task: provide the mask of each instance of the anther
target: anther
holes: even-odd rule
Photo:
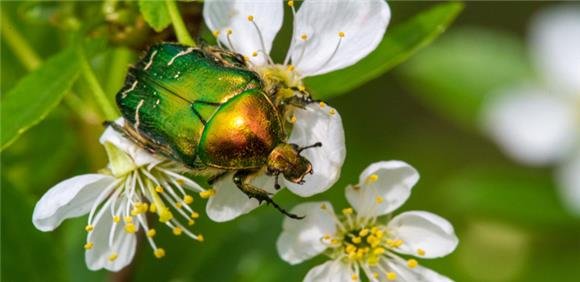
[[[294,71],[295,69],[294,65],[288,65],[287,68],[288,71]]]
[[[373,272],[372,274],[375,279],[379,279],[380,276],[378,272]]]
[[[359,236],[352,238],[352,242],[356,244],[358,244],[362,242],[362,241],[361,237],[357,237]]]
[[[230,34],[231,36],[233,32],[232,29],[228,29],[227,32],[228,37]]]
[[[247,17],[248,21],[253,22],[254,20],[254,16],[250,15]]]
[[[188,219],[188,225],[190,226],[195,224],[195,221],[190,219],[189,221]]]
[[[383,203],[384,200],[383,197],[379,196],[377,196],[375,200],[377,204],[379,204]]]
[[[415,259],[409,259],[407,262],[407,266],[412,269],[417,267],[418,263]]]
[[[352,274],[351,279],[354,281],[358,281],[358,275],[356,274]]]
[[[327,209],[327,205],[324,203],[323,202],[320,206],[321,209],[323,210]]]
[[[212,34],[216,37],[218,37],[220,33],[220,31],[219,30],[215,30],[215,32],[214,30]]]
[[[183,230],[179,227],[174,227],[173,230],[172,229],[174,235],[178,236],[182,234]]]
[[[120,221],[120,216],[119,215],[115,215],[114,217],[113,215],[113,222],[115,223],[119,223]]]
[[[393,281],[397,279],[397,274],[394,272],[390,272],[386,273],[386,276],[388,280]]]
[[[329,115],[331,115],[331,116],[336,114],[336,110],[334,109],[330,109],[329,111]]]
[[[133,221],[133,217],[129,216],[125,216],[124,219],[125,223],[131,223]]]
[[[374,183],[378,180],[379,176],[376,174],[372,174],[368,176],[366,180],[366,184],[370,184]]]
[[[346,208],[342,210],[342,213],[345,215],[349,215],[353,213],[353,209],[351,208]]]
[[[198,234],[200,235],[197,235],[197,239],[199,242],[203,242],[204,240],[204,236],[202,234]]]
[[[290,123],[294,124],[295,122],[296,124],[297,119],[295,115],[293,115],[290,119]]]
[[[210,189],[203,191],[199,193],[200,197],[204,199],[207,199],[212,196],[215,195],[215,190],[213,189]]]
[[[338,32],[338,36],[341,38],[344,38],[345,37],[345,33],[341,31],[342,32]]]
[[[154,229],[150,229],[146,232],[146,236],[150,238],[154,237],[156,234],[156,230]]]
[[[155,204],[151,203],[149,206],[149,210],[151,213],[155,213],[157,210],[157,208]]]
[[[90,232],[94,230],[94,229],[93,225],[89,225],[91,224],[87,225],[85,228],[85,231]]]
[[[156,186],[155,189],[156,192],[159,193],[163,193],[164,189],[160,186]]]
[[[424,250],[420,248],[417,250],[417,254],[420,256],[424,256],[425,254],[425,250]]]
[[[112,252],[110,256],[109,255],[108,259],[110,262],[115,261],[118,257],[118,253],[116,252]]]
[[[124,228],[126,232],[131,234],[136,232],[136,226],[132,223],[127,223]]]
[[[326,104],[325,103],[321,101],[319,104],[320,108],[322,108],[326,107]]]
[[[93,248],[94,244],[92,242],[88,242],[84,245],[84,249],[89,250]]]
[[[194,211],[193,211],[190,216],[190,217],[194,219],[199,218],[199,213],[198,213]]]
[[[287,3],[289,7],[294,7],[294,1],[288,1]]]
[[[158,248],[154,250],[154,256],[159,259],[165,256],[165,250],[162,248]]]
[[[163,223],[164,223],[172,219],[173,217],[173,215],[169,209],[170,208],[164,208],[159,214],[159,221]]]
[[[301,40],[305,41],[308,40],[308,35],[304,33],[300,36]]]
[[[185,195],[183,198],[184,203],[187,204],[191,204],[193,201],[193,197],[189,195]]]
[[[383,248],[377,248],[373,250],[373,253],[376,255],[380,255],[384,253],[385,251],[385,249]]]
[[[369,233],[369,229],[365,228],[363,229],[359,232],[359,236],[364,237],[368,235]]]
[[[176,202],[175,205],[176,208],[178,209],[182,208],[182,203],[180,202]]]

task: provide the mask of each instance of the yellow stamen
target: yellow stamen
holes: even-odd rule
[[[227,31],[227,35],[231,35],[233,33],[232,29],[228,29]]]
[[[250,20],[250,22],[254,21],[254,17],[251,15],[250,14],[247,18],[249,22]]]
[[[181,235],[183,231],[182,230],[180,227],[174,227],[173,230],[173,234],[177,236]]]
[[[189,205],[189,204],[193,203],[193,197],[189,195],[185,195],[184,197],[183,195],[183,202]]]
[[[213,189],[210,189],[203,191],[199,193],[200,197],[204,199],[207,199],[212,196],[215,195],[215,190]]]
[[[424,252],[426,251],[420,248],[417,250],[417,254],[420,256],[424,256],[426,252]]]
[[[149,210],[151,213],[155,213],[157,210],[157,208],[155,204],[151,203],[149,206]]]
[[[352,237],[352,242],[356,244],[357,244],[361,243],[362,239],[361,241],[361,237],[354,237],[353,239]]]
[[[252,57],[256,57],[258,54],[255,50],[252,54]]]
[[[359,278],[357,274],[352,274],[351,279],[354,281],[358,281]]]
[[[190,216],[190,217],[194,219],[199,218],[199,213],[198,213],[194,211],[193,211]]]
[[[371,174],[371,175],[367,177],[366,182],[366,184],[371,184],[377,181],[379,177],[378,176],[377,174]]]
[[[204,236],[202,234],[198,234],[200,235],[197,235],[197,239],[199,242],[203,242],[204,240]]]
[[[150,229],[146,232],[146,236],[150,238],[154,237],[156,234],[156,230],[154,229]]]
[[[295,115],[292,115],[291,120],[290,118],[290,123],[294,124],[295,122],[296,124],[297,119]]]
[[[215,31],[214,30],[212,34],[216,37],[218,37],[220,33],[220,31],[218,30]]]
[[[327,105],[325,103],[321,101],[319,104],[320,108],[323,108]]]
[[[115,261],[118,257],[118,253],[116,252],[112,252],[110,256],[109,255],[108,260],[112,262],[113,261]]]
[[[294,1],[288,1],[287,3],[289,7],[294,7]]]
[[[295,69],[296,68],[292,65],[288,65],[287,68],[288,71],[294,71]]]
[[[303,33],[300,38],[304,41],[306,41],[308,39],[308,35],[304,33]]]
[[[156,186],[155,189],[156,192],[161,193],[164,191],[163,187],[160,186]]]
[[[161,211],[160,210],[159,217],[159,221],[163,223],[164,223],[172,219],[173,217],[173,215],[169,209],[170,208],[166,208]]]
[[[113,222],[115,223],[119,223],[120,221],[120,216],[119,215],[115,215],[114,217],[113,215]]]
[[[417,267],[418,263],[415,259],[409,259],[407,262],[407,266],[412,269]]]
[[[136,226],[132,223],[127,223],[124,228],[127,233],[135,233],[136,231]]]
[[[158,248],[154,250],[154,256],[159,259],[165,256],[165,250],[162,248]]]
[[[373,251],[374,254],[376,255],[380,255],[384,253],[385,251],[385,249],[383,248],[375,248]]]
[[[189,220],[188,223],[189,227],[190,226],[195,224],[195,221],[193,220]]]
[[[327,205],[324,203],[320,205],[320,208],[324,210],[327,209]]]
[[[342,32],[338,32],[338,36],[341,38],[344,38],[345,37],[345,33],[341,31]]]
[[[133,217],[129,216],[125,216],[124,219],[125,223],[131,223],[133,221]]]
[[[386,273],[386,276],[388,280],[393,281],[397,279],[397,274],[394,272],[390,272]]]
[[[380,204],[384,202],[384,201],[383,197],[379,196],[377,196],[375,200],[377,204]]]
[[[373,272],[372,274],[375,279],[378,279],[380,276],[378,272]]]
[[[363,229],[359,232],[359,236],[364,237],[368,235],[369,233],[369,229],[365,228]]]
[[[92,242],[87,242],[84,246],[85,249],[88,250],[92,249],[94,245]]]
[[[93,226],[89,224],[89,226],[88,224],[85,228],[85,231],[90,232],[94,230],[94,227]]]
[[[342,213],[345,215],[349,215],[353,214],[353,209],[351,208],[346,208],[342,210]]]
[[[182,208],[182,203],[178,202],[176,204],[175,202],[175,207],[178,209]]]
[[[329,115],[331,115],[331,116],[336,114],[336,110],[334,109],[330,109],[329,111]]]

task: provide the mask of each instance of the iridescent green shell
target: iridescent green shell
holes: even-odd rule
[[[262,90],[262,82],[257,74],[247,69],[244,60],[238,54],[214,48],[192,48],[177,44],[164,43],[151,48],[141,61],[130,69],[124,86],[116,96],[117,103],[126,121],[125,128],[130,137],[153,151],[192,167],[210,166],[227,169],[256,168],[263,166],[269,153],[278,144],[284,141],[285,136],[280,116],[270,99]]]

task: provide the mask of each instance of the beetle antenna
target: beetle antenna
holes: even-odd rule
[[[320,147],[322,146],[322,143],[321,142],[318,142],[314,143],[314,144],[299,148],[298,151],[299,153],[303,151],[304,150],[311,148]]]

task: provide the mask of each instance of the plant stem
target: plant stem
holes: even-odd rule
[[[180,14],[176,4],[174,0],[165,0],[166,5],[168,9],[169,14],[171,18],[172,24],[176,34],[179,43],[195,47],[196,45],[190,35]]]
[[[112,121],[116,119],[119,115],[108,99],[89,63],[82,47],[78,47],[78,54],[80,62],[81,68],[81,72],[89,87],[91,89],[95,99],[102,111],[106,120]]]
[[[2,37],[7,43],[16,56],[23,64],[27,70],[32,70],[36,68],[42,64],[42,60],[29,45],[26,41],[16,29],[3,10],[0,10],[0,21],[1,33]]]

